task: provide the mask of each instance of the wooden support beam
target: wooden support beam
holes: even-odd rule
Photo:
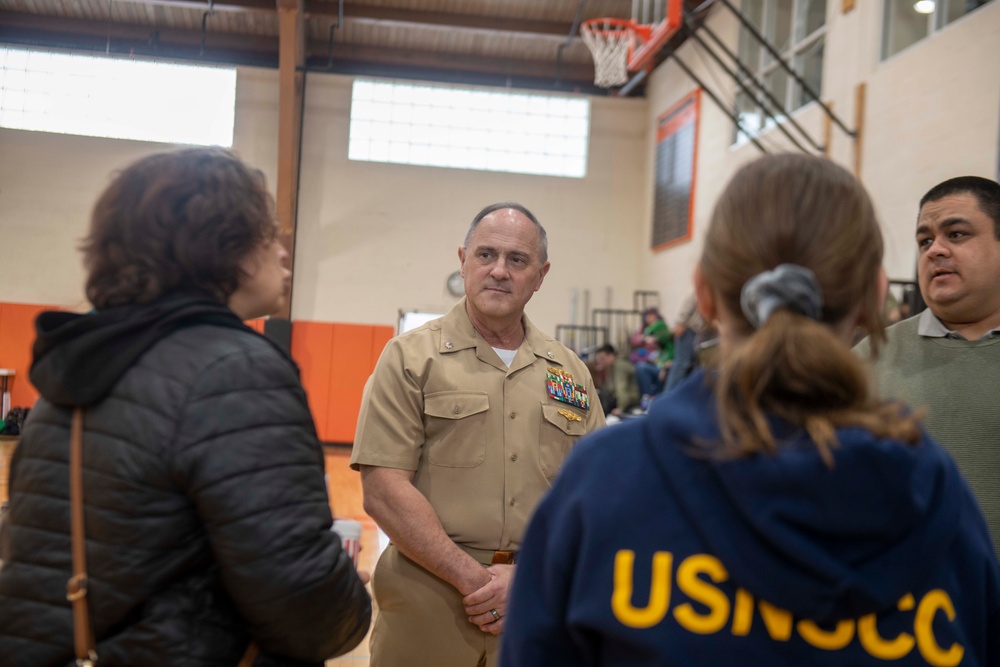
[[[305,40],[303,9],[303,0],[276,0],[279,22],[279,98],[277,191],[276,204],[279,227],[279,238],[289,251],[294,284],[294,269],[300,151],[302,130]],[[276,315],[290,320],[291,298],[290,294],[284,309]]]
[[[853,144],[854,146],[854,176],[861,181],[864,128],[864,122],[866,95],[866,85],[863,81],[862,83],[857,84],[855,91],[855,114],[854,121],[855,135]]]
[[[830,114],[823,114],[823,153],[825,157],[830,158],[832,150],[831,146],[833,131],[833,122]],[[833,101],[827,102],[827,106],[832,112],[833,108]]]

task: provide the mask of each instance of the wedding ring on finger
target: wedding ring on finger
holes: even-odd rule
[[[492,609],[488,611],[493,617],[495,621],[499,621],[501,617],[497,610],[496,609]]]

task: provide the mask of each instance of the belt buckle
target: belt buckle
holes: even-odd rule
[[[512,550],[499,550],[494,553],[491,564],[498,564],[513,565],[515,562],[517,552]]]

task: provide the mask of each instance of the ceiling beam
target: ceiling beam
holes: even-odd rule
[[[79,20],[27,14],[3,13],[0,17],[0,42],[20,45],[204,62],[277,68],[279,41],[277,37],[209,32],[206,37],[204,55],[199,59],[201,32],[197,30],[157,28],[145,25]],[[452,73],[456,76],[482,74],[490,78],[502,77],[529,79],[537,83],[557,78],[555,63],[551,61],[508,59],[407,49],[389,49],[380,47],[334,43],[330,67],[324,67],[328,62],[329,45],[325,41],[311,40],[304,44],[306,61],[310,70],[327,69],[332,72],[380,71],[382,76],[393,76],[388,71],[395,67]],[[593,64],[563,63],[559,77],[572,86],[588,86],[593,78]]]
[[[572,21],[552,21],[534,20],[434,11],[412,10],[370,5],[354,5],[347,3],[344,12],[345,19],[350,19],[430,25],[461,29],[470,29],[505,32],[527,33],[539,36],[548,36],[566,39],[572,27]],[[331,13],[336,15],[336,3],[324,3],[313,1],[308,3],[309,11],[316,15]],[[321,12],[316,12],[320,5],[324,6]],[[333,12],[325,8],[332,5]]]
[[[276,11],[276,0],[213,0],[211,6],[214,11],[263,11],[272,12]],[[160,5],[204,11],[208,10],[209,6],[208,0],[116,0],[120,2],[130,2],[136,4]]]
[[[441,11],[408,9],[344,2],[344,20],[357,20],[416,24],[463,29],[526,33],[542,36],[551,36],[565,39],[572,27],[572,21],[556,21],[502,17]],[[275,11],[275,0],[213,0],[213,9],[217,11]],[[338,1],[303,0],[305,18],[334,17],[338,16]],[[152,4],[204,11],[208,8],[208,0],[117,0],[145,4]],[[624,15],[617,18],[629,18]]]

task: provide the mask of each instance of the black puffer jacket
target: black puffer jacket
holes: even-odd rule
[[[268,340],[242,325],[231,311],[210,301],[174,296],[146,306],[124,306],[84,316],[56,312],[40,315],[31,379],[43,396],[30,416],[11,466],[10,504],[0,539],[0,661],[4,666],[59,667],[73,663],[71,608],[64,595],[71,568],[68,487],[70,406],[85,405],[84,486],[90,606],[101,666],[234,666],[252,638],[262,647],[258,665],[315,664],[354,648],[369,629],[371,602],[331,526],[321,450],[294,363]]]

